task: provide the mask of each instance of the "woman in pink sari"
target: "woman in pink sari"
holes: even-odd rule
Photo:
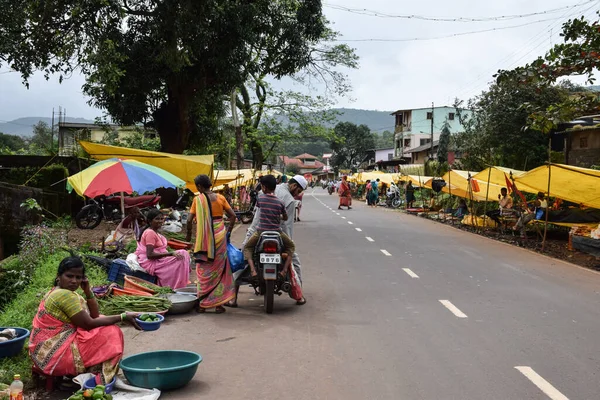
[[[232,274],[227,255],[227,235],[231,233],[236,221],[236,216],[224,196],[213,193],[210,189],[212,184],[208,175],[199,175],[194,179],[200,195],[195,197],[189,213],[195,217],[196,225],[196,236],[194,254],[197,264],[197,268],[199,307],[197,312],[203,312],[207,309],[215,308],[215,313],[225,313],[223,305],[235,298],[235,287]],[[188,233],[187,240],[190,242],[193,224],[189,222],[188,227]],[[226,229],[223,219],[224,213],[228,213],[229,225]]]
[[[138,257],[140,266],[150,274],[157,277],[159,286],[168,286],[174,289],[181,288],[187,286],[189,282],[190,268],[190,254],[185,250],[179,250],[172,252],[167,251],[167,239],[162,235],[157,232],[164,223],[165,216],[157,209],[153,209],[148,212],[147,219],[150,225],[142,235],[135,253]]]
[[[54,288],[45,295],[33,320],[33,327],[29,345],[29,352],[35,369],[49,376],[73,376],[86,372],[97,373],[96,383],[110,383],[118,371],[124,348],[123,334],[116,323],[127,321],[139,329],[135,319],[139,313],[125,313],[113,316],[100,316],[98,305],[85,274],[84,263],[77,257],[69,257],[62,260],[59,266]],[[80,288],[84,291],[85,299],[75,291]]]

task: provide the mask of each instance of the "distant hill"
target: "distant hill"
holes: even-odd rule
[[[350,122],[359,125],[363,124],[368,126],[374,132],[380,133],[386,130],[393,132],[395,122],[394,117],[390,115],[392,111],[381,111],[357,109],[338,108],[340,109],[334,109],[340,113],[337,117],[337,122]]]
[[[52,122],[52,119],[47,117],[25,117],[6,122],[0,122],[0,133],[16,135],[27,137],[31,136],[33,132],[33,126],[41,121],[46,123],[50,126]],[[64,122],[85,123],[94,123],[94,121],[81,118],[71,118],[67,117]],[[56,119],[54,123],[57,123]]]
[[[333,109],[338,112],[337,122],[350,122],[359,125],[363,124],[368,126],[374,132],[381,133],[387,130],[393,133],[394,129],[394,118],[390,115],[391,111],[381,111],[343,108]],[[41,121],[45,122],[49,125],[52,123],[51,118],[45,117],[25,117],[9,121],[4,123],[0,122],[0,132],[6,134],[10,134],[28,137],[32,135],[34,125]],[[94,121],[82,118],[70,118],[66,117],[66,122],[85,123],[94,123]]]
[[[600,92],[600,85],[593,85],[595,86],[590,86],[584,87],[587,89],[591,91]]]

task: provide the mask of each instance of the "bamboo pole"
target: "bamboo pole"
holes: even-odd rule
[[[489,188],[490,184],[492,167],[491,166],[487,169],[489,169],[488,174],[487,186],[485,202],[484,209],[484,220],[483,225],[484,223],[484,228],[487,228],[487,207],[489,195]]]
[[[449,167],[448,176],[449,174],[448,180],[448,184],[450,199],[450,201],[452,201],[452,197],[451,180],[451,173],[452,169],[450,168]],[[451,211],[451,224],[454,225],[454,216],[452,212],[453,209],[451,205],[450,209]]]
[[[544,251],[546,242],[548,225],[549,211],[549,200],[550,196],[551,178],[551,168],[552,164],[551,159],[551,138],[549,138],[548,145],[548,183],[546,199],[546,204],[547,206],[545,212],[545,217],[544,232],[542,244],[542,251]]]

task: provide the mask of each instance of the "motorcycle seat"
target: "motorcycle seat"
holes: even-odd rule
[[[126,206],[131,207],[138,206],[143,204],[152,202],[157,196],[155,195],[142,195],[144,196],[130,197],[126,197],[124,198],[124,202]]]

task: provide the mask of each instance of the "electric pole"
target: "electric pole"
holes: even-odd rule
[[[431,142],[430,153],[431,160],[433,160],[434,156],[434,110],[434,104],[432,101],[431,116],[431,139],[430,137]]]

